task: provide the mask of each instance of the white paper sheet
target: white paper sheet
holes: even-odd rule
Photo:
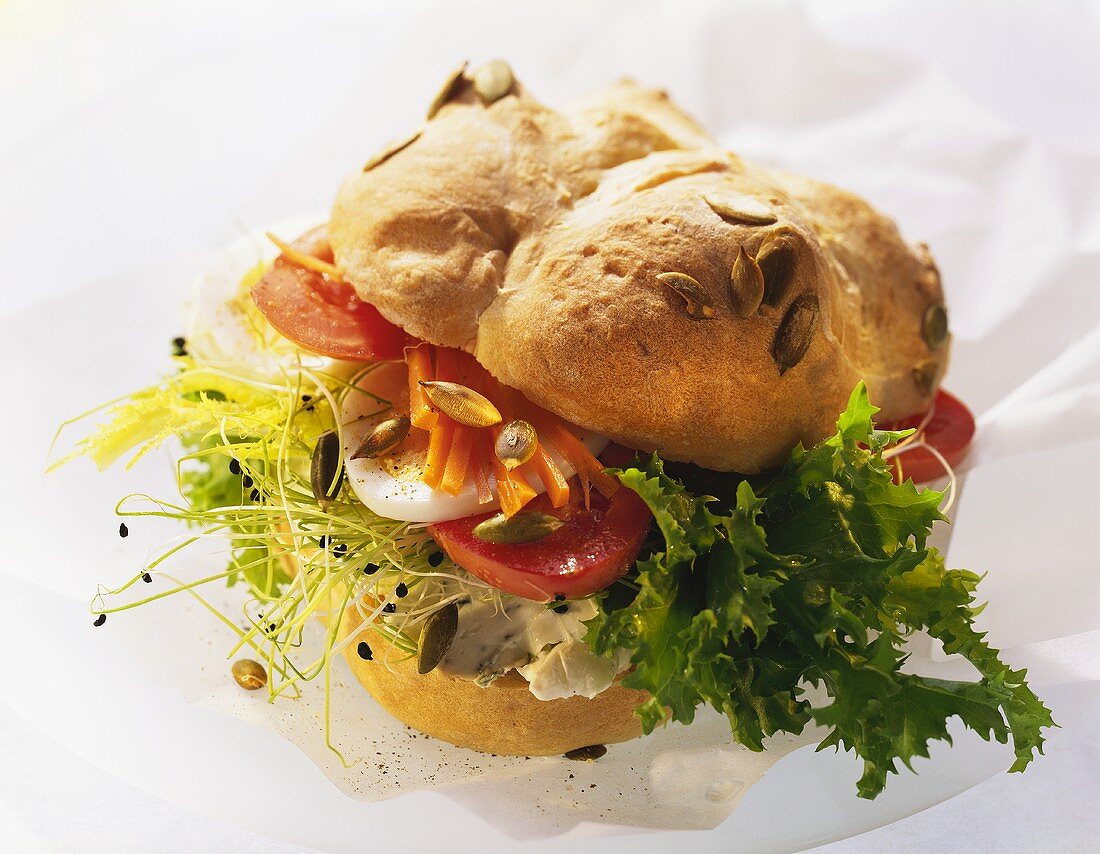
[[[444,5],[378,13],[334,7],[307,20],[275,15],[256,40],[244,18],[228,23],[201,64],[164,62],[147,82],[110,56],[86,84],[100,102],[68,116],[67,132],[88,144],[74,154],[57,134],[15,147],[4,172],[5,197],[24,200],[0,222],[22,238],[5,252],[9,275],[41,286],[19,291],[2,321],[4,388],[19,390],[10,410],[35,416],[3,419],[18,491],[5,494],[1,524],[10,547],[2,571],[16,601],[34,605],[3,626],[11,673],[0,694],[56,735],[124,749],[129,735],[105,718],[83,729],[73,680],[94,696],[96,660],[86,645],[105,643],[133,659],[138,672],[202,707],[230,712],[283,733],[343,789],[367,798],[393,793],[430,768],[448,797],[517,838],[538,837],[574,826],[583,834],[637,827],[706,827],[720,821],[765,766],[722,741],[715,721],[613,749],[606,759],[579,771],[556,760],[483,760],[412,737],[376,711],[356,688],[338,692],[345,747],[361,747],[367,731],[399,760],[343,768],[318,740],[316,697],[286,708],[261,705],[224,680],[223,637],[197,609],[169,602],[110,621],[110,642],[89,637],[84,623],[56,619],[90,598],[94,583],[123,579],[167,531],[148,526],[121,543],[113,534],[113,496],[168,482],[166,457],[153,458],[128,477],[76,469],[42,480],[46,438],[60,419],[152,379],[162,368],[184,286],[205,262],[197,247],[213,248],[249,225],[324,206],[343,171],[418,118],[425,100],[458,55],[481,59],[503,52],[535,92],[557,103],[625,74],[665,87],[740,154],[824,178],[861,193],[897,218],[907,238],[930,242],[944,278],[956,338],[948,386],[974,407],[981,428],[957,511],[949,562],[988,573],[980,592],[992,603],[980,619],[1014,664],[1029,665],[1034,686],[1100,681],[1100,567],[1090,543],[1100,462],[1100,131],[1096,104],[1074,87],[1076,116],[1057,122],[1059,64],[1093,23],[1070,7],[997,17],[979,3],[947,18],[902,11],[832,17],[820,7],[610,3],[521,12],[500,5],[448,10]],[[1008,764],[999,752],[944,781],[950,762],[939,750],[923,770],[911,809],[957,791]],[[997,53],[986,75],[966,74],[949,59],[925,60],[936,37],[969,49],[988,31],[1019,49]],[[91,671],[58,680],[45,677],[35,649],[64,656],[67,648]],[[325,45],[326,65],[282,62],[297,44]],[[271,121],[288,100],[303,107],[297,122]],[[180,793],[202,779],[180,759]],[[191,20],[184,29],[197,44],[214,29]],[[1085,75],[1097,57],[1080,52],[1071,76]],[[1060,61],[1041,51],[1057,33]],[[701,785],[686,792],[684,766]],[[64,187],[79,203],[57,206]],[[834,798],[854,797],[847,779]]]

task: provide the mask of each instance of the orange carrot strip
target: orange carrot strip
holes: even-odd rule
[[[569,485],[563,473],[553,459],[547,448],[540,442],[531,463],[546,490],[551,503],[554,508],[559,508],[568,503],[570,495]]]
[[[439,488],[453,495],[457,495],[462,489],[465,482],[477,428],[461,424],[457,424],[454,429],[453,435],[445,465],[445,468]]]
[[[410,419],[413,426],[423,429],[431,429],[437,421],[437,414],[432,408],[430,402],[419,383],[421,381],[430,381],[433,377],[431,361],[432,357],[432,345],[421,344],[415,347],[406,349],[406,358],[408,369],[410,408]]]
[[[489,480],[490,465],[483,442],[476,442],[473,462],[475,466],[474,471],[479,504],[487,504],[493,502],[493,496]]]
[[[555,419],[550,425],[550,438],[581,476],[582,486],[586,486],[586,479],[605,497],[610,498],[620,487],[618,480],[605,473],[603,466],[571,431]],[[586,488],[586,506],[588,503],[588,488]]]
[[[425,469],[422,480],[434,489],[438,489],[445,472],[447,457],[451,446],[456,424],[452,419],[442,416],[430,431],[429,444]]]

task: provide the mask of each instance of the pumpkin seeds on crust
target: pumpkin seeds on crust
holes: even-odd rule
[[[819,302],[816,295],[809,293],[803,293],[794,300],[787,310],[773,341],[772,354],[781,376],[800,362],[809,348],[817,323],[819,311]]]
[[[761,270],[764,280],[763,304],[776,308],[782,301],[794,276],[797,259],[792,236],[783,232],[763,243],[756,255],[756,260]]]
[[[458,625],[458,605],[452,602],[429,615],[424,621],[418,646],[417,659],[418,674],[424,675],[434,670],[447,654],[456,634]]]
[[[688,274],[677,272],[663,272],[656,277],[664,286],[678,297],[677,305],[684,314],[694,320],[706,320],[713,319],[716,315],[716,310],[700,283]]]
[[[763,300],[764,292],[764,276],[754,257],[740,246],[731,270],[730,295],[733,308],[738,317],[748,318],[758,310]]]
[[[372,157],[365,163],[362,171],[365,172],[372,170],[406,148],[412,145],[421,135],[421,130],[417,130],[408,136],[393,141]]]
[[[923,316],[921,330],[922,336],[929,348],[934,349],[943,343],[948,333],[948,319],[945,307],[940,303],[934,303],[927,308]]]
[[[430,121],[453,96],[463,78],[468,65],[468,61],[464,61],[450,73],[432,100],[425,118]]]
[[[473,88],[484,104],[489,105],[501,99],[511,92],[515,83],[513,72],[507,63],[502,60],[497,59],[486,64],[477,69],[473,76]]]
[[[751,225],[768,225],[777,222],[778,217],[772,210],[762,203],[748,196],[739,195],[734,197],[717,197],[704,195],[704,200],[717,215],[727,222]]]

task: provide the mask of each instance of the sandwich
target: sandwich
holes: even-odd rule
[[[940,387],[952,345],[940,277],[926,246],[907,245],[892,222],[859,198],[822,182],[743,162],[659,92],[622,82],[561,112],[543,105],[497,60],[474,70],[463,64],[445,80],[420,127],[359,164],[338,190],[331,212],[294,233],[273,229],[271,259],[250,258],[226,292],[196,296],[187,333],[174,341],[174,372],[119,404],[76,449],[101,465],[178,441],[181,503],[130,497],[118,509],[131,525],[150,513],[179,519],[232,541],[230,566],[201,582],[240,585],[244,614],[225,618],[238,637],[233,671],[242,687],[265,688],[272,701],[307,679],[329,677],[340,655],[376,702],[409,726],[459,747],[499,754],[596,757],[609,745],[692,720],[701,705],[725,714],[734,740],[759,751],[773,734],[822,727],[822,745],[855,752],[865,763],[858,794],[872,798],[957,717],[985,738],[1012,742],[1019,771],[1041,750],[1050,712],[974,626],[976,573],[948,567],[928,538],[953,496],[953,474],[975,430],[967,407]],[[907,671],[906,642],[923,631],[975,666],[974,679],[954,682]],[[100,626],[143,581],[194,593],[195,585],[170,580],[159,558],[92,602]],[[302,641],[319,635],[320,653],[301,661]]]

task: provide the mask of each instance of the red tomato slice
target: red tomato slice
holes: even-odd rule
[[[525,509],[551,514],[566,522],[562,527],[540,540],[531,543],[508,545],[489,543],[473,535],[473,527],[494,514],[490,513],[430,525],[428,530],[453,561],[477,577],[499,589],[524,598],[545,601],[561,595],[567,598],[580,598],[604,589],[623,575],[633,564],[649,529],[652,518],[647,506],[635,492],[623,486],[609,500],[593,492],[590,511],[572,502],[558,509],[553,509],[545,493],[532,500]]]
[[[975,431],[975,423],[972,412],[957,398],[941,388],[933,401],[933,413],[924,430],[924,441],[939,451],[953,468],[964,458],[970,447]],[[944,476],[946,472],[942,464],[927,448],[919,447],[903,452],[893,459],[896,471],[899,461],[903,477],[920,484]],[[877,425],[880,429],[897,430],[920,427],[926,414],[919,414],[907,418],[883,422]]]
[[[386,320],[375,307],[360,300],[351,285],[301,267],[281,254],[252,290],[253,300],[266,319],[283,335],[304,349],[326,356],[353,361],[401,359],[409,337],[403,330]],[[325,225],[305,233],[293,244],[296,249],[330,263],[333,257]]]

